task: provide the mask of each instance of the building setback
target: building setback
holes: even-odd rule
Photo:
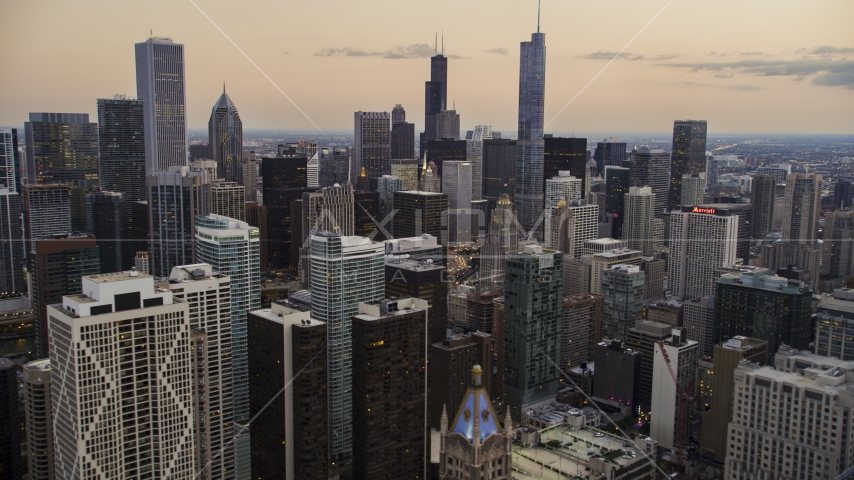
[[[427,301],[415,299],[389,299],[372,303],[359,303],[359,314],[352,317],[353,357],[353,383],[352,387],[353,405],[353,460],[353,479],[379,479],[424,478],[427,462],[425,445],[426,439],[427,348],[425,331],[428,313]]]

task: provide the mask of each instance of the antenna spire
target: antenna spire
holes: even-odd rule
[[[438,32],[435,32],[434,45],[434,55],[435,57],[437,53],[438,43]]]
[[[537,33],[540,33],[540,8],[541,0],[538,0],[538,20],[537,29]]]
[[[444,37],[443,30],[442,28],[442,55],[444,55],[445,51]]]
[[[223,79],[223,94],[227,93],[226,92],[225,79]]]

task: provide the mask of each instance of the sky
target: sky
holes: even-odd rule
[[[154,33],[185,45],[188,127],[204,128],[224,83],[240,114],[245,128],[296,129],[351,129],[354,111],[389,111],[400,102],[418,131],[423,129],[424,93],[435,34],[444,32],[445,53],[449,56],[448,103],[460,113],[462,131],[487,122],[499,131],[515,131],[518,108],[519,45],[537,29],[537,0],[371,0],[363,3],[338,0],[73,0],[4,0],[0,16],[0,38],[4,71],[0,96],[0,125],[23,126],[29,112],[82,112],[96,122],[96,99],[119,93],[136,98],[134,46]],[[854,133],[854,3],[849,0],[716,0],[542,0],[541,30],[547,37],[545,116],[546,132],[668,132],[674,119],[706,119],[712,133]]]

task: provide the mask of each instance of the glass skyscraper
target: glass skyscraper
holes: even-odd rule
[[[682,204],[681,197],[681,184],[683,175],[698,173],[705,171],[706,156],[707,120],[678,120],[674,122],[671,157],[669,200],[669,210],[678,210]]]
[[[209,121],[209,144],[213,154],[213,158],[217,163],[217,174],[219,178],[223,178],[228,182],[242,183],[242,152],[243,148],[242,129],[242,122],[235,106],[225,91],[225,86],[223,86],[223,92],[213,108]]]
[[[519,100],[515,203],[521,225],[528,233],[532,230],[543,211],[544,140],[543,135],[545,75],[545,34],[539,32],[539,26],[538,31],[531,36],[531,42],[521,42],[519,86]]]
[[[183,166],[187,164],[187,156],[184,45],[173,42],[170,38],[160,38],[152,37],[143,42],[135,44],[137,91],[137,99],[144,101],[145,148],[147,172],[167,170],[170,166]]]

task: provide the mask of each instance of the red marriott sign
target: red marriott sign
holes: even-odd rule
[[[712,214],[716,214],[716,209],[714,208],[709,208],[694,206],[692,210],[691,209],[691,213]]]

